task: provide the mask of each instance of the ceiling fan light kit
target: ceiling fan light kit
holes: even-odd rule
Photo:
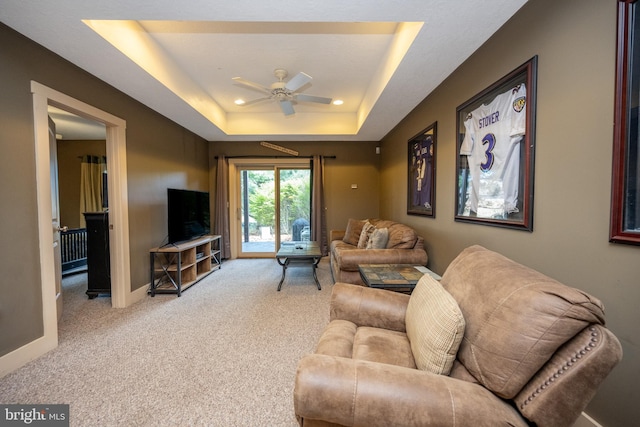
[[[278,80],[269,87],[238,77],[232,79],[237,83],[251,89],[257,90],[264,93],[268,96],[241,103],[236,102],[237,105],[243,106],[247,106],[270,100],[279,102],[280,107],[285,116],[294,115],[295,111],[293,107],[293,102],[311,102],[325,104],[330,104],[333,99],[329,98],[309,95],[299,93],[313,78],[307,74],[301,71],[288,81],[283,80],[289,75],[286,70],[278,68],[274,70],[274,75]]]

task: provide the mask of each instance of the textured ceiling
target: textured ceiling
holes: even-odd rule
[[[166,0],[145,1],[3,0],[0,4],[0,20],[9,26],[204,138],[213,141],[254,140],[379,140],[386,134],[522,6],[527,0],[416,0],[412,1],[368,0],[282,1],[277,3],[245,0],[225,1],[208,0],[178,2]],[[289,74],[285,81],[302,71],[314,78],[299,90],[304,94],[343,100],[340,106],[294,101],[295,114],[286,117],[275,100],[240,107],[233,102],[239,98],[249,101],[264,97],[264,93],[238,84],[231,78],[240,77],[267,87],[277,80],[273,73],[276,68],[286,69]]]

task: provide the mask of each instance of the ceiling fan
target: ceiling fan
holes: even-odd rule
[[[232,79],[239,84],[249,88],[257,90],[268,95],[268,96],[250,101],[241,105],[248,106],[265,101],[272,100],[278,102],[285,116],[296,114],[292,105],[298,101],[326,104],[331,103],[332,98],[321,97],[303,94],[297,92],[300,90],[312,80],[312,77],[302,72],[299,73],[285,83],[284,79],[288,76],[288,72],[283,69],[275,69],[274,74],[278,80],[269,87],[238,77]]]

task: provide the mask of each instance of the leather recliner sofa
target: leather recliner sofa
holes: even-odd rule
[[[566,286],[542,274],[478,245],[464,250],[449,266],[438,285],[454,303],[445,307],[445,314],[460,312],[463,331],[458,342],[448,347],[452,362],[447,373],[433,373],[418,366],[416,325],[409,327],[410,313],[428,314],[432,310],[428,299],[417,300],[417,293],[423,277],[411,296],[389,291],[336,282],[332,294],[329,323],[319,341],[315,353],[303,357],[299,363],[295,381],[294,402],[295,413],[301,426],[518,426],[559,427],[572,425],[595,394],[600,384],[623,357],[619,340],[605,327],[604,308],[599,300],[577,289]],[[431,332],[438,324],[418,324],[418,332]]]
[[[349,219],[346,230],[330,230],[330,263],[332,275],[334,282],[341,282],[362,285],[363,283],[358,267],[361,264],[409,264],[427,266],[428,256],[424,246],[424,239],[416,234],[415,230],[406,225],[389,220],[373,219],[363,220]],[[362,230],[367,223],[378,229],[388,229],[388,236],[383,248],[369,247],[363,247]]]

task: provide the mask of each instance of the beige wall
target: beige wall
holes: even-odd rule
[[[640,248],[608,243],[612,150],[616,28],[616,0],[535,0],[530,2],[488,42],[409,115],[382,143],[381,188],[381,215],[406,222],[416,227],[427,242],[430,268],[442,274],[450,262],[464,247],[477,243],[504,254],[572,286],[580,288],[602,299],[606,308],[608,326],[616,333],[624,348],[624,359],[607,380],[587,411],[605,426],[635,426],[640,418],[638,402],[640,386],[639,351],[640,339],[638,306],[640,302]],[[534,229],[532,233],[473,224],[455,222],[456,107],[534,56],[538,55],[538,91],[535,169]],[[437,198],[435,219],[406,215],[406,145],[409,138],[434,121],[438,122],[436,194]]]
[[[43,330],[38,234],[36,211],[35,152],[32,97],[29,86],[32,80],[126,120],[130,244],[131,286],[133,290],[148,284],[148,250],[162,243],[167,234],[166,187],[175,187],[209,191],[208,143],[202,139],[38,45],[0,23],[0,149],[2,153],[0,157],[0,199],[4,202],[0,211],[0,270],[5,278],[0,285],[0,357],[42,336]]]
[[[316,154],[326,156],[336,156],[335,160],[330,158],[325,160],[325,200],[327,212],[327,229],[344,229],[349,218],[371,218],[378,217],[380,204],[379,193],[379,169],[380,155],[375,154],[375,148],[378,144],[374,142],[280,142],[269,141],[278,145],[298,151],[300,156],[311,156]],[[273,156],[282,155],[282,153],[260,146],[259,142],[212,142],[210,149],[211,179],[215,181],[216,173],[216,164],[215,157],[220,155],[231,156]],[[358,189],[351,189],[352,184],[357,184]]]

